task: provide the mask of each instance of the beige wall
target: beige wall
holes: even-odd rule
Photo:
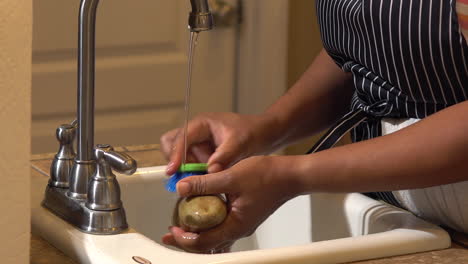
[[[187,17],[190,7],[189,0],[127,0],[115,1],[100,1],[97,14],[96,30],[95,143],[104,143],[116,146],[158,143],[161,135],[168,130],[182,125],[186,78],[188,33],[187,26]],[[32,120],[32,153],[56,152],[59,145],[54,134],[58,125],[70,122],[76,118],[77,64],[76,58],[79,0],[35,0],[34,8],[33,79],[32,94],[33,99]],[[195,54],[191,114],[207,111],[232,111],[236,57],[236,28],[220,28],[210,32],[202,33]]]
[[[2,128],[0,138],[0,177],[1,181],[0,188],[0,255],[1,263],[29,263],[30,217],[30,191],[29,182],[30,172],[29,168],[30,138],[31,53],[32,23],[32,0],[0,0],[0,123]]]
[[[290,1],[289,28],[289,47],[288,54],[289,58],[288,63],[288,85],[291,86],[301,75],[310,64],[322,48],[317,21],[315,14],[315,1],[307,0],[295,0]]]
[[[291,87],[294,83],[303,73],[313,60],[322,48],[319,29],[315,12],[315,1],[307,0],[292,0],[290,3],[289,24],[289,38],[288,61],[288,87]],[[314,136],[287,148],[286,152],[289,154],[302,154],[312,147],[317,140],[319,136]],[[343,143],[349,142],[348,137],[345,138]]]

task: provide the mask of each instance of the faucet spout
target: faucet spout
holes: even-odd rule
[[[192,11],[189,16],[189,27],[191,31],[196,32],[211,30],[214,26],[213,17],[209,7],[208,0],[191,0]]]
[[[96,16],[99,0],[81,0],[79,15],[78,57],[78,89],[77,112],[78,127],[77,140],[77,156],[70,177],[70,188],[67,194],[71,197],[77,199],[85,199],[87,194],[88,180],[95,170],[96,165],[93,158],[94,138],[95,82],[95,38]]]
[[[80,4],[79,21],[78,62],[78,91],[77,114],[78,123],[77,144],[77,155],[75,163],[71,171],[70,180],[70,188],[67,194],[72,198],[84,200],[87,195],[87,184],[90,177],[94,172],[96,167],[96,163],[93,157],[94,140],[95,84],[95,38],[96,16],[99,0],[81,0]],[[209,7],[208,0],[191,0],[192,11],[189,16],[189,27],[191,31],[196,32],[209,30],[213,28],[213,18]]]
[[[99,0],[82,0],[80,5],[79,22],[78,65],[78,131],[78,158],[81,160],[93,160],[94,136],[94,113],[95,59],[95,40],[96,16]]]
[[[120,197],[120,190],[116,179],[111,170],[113,169],[122,173],[131,174],[136,171],[136,162],[127,155],[113,151],[112,147],[105,145],[97,145],[96,153],[94,144],[95,106],[95,35],[97,11],[100,0],[80,0],[78,46],[78,85],[77,124],[60,126],[57,138],[60,142],[61,147],[51,167],[51,180],[47,186],[44,199],[42,204],[56,215],[85,232],[96,234],[114,234],[124,231],[128,226]],[[207,0],[191,0],[192,8],[189,18],[189,27],[192,32],[210,30],[213,26],[213,20]],[[72,161],[75,156],[72,145],[75,130],[77,130],[77,149],[76,158]],[[73,168],[69,169],[73,162]]]

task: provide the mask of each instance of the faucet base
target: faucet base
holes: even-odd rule
[[[86,200],[87,196],[87,186],[89,179],[94,173],[96,169],[96,164],[94,160],[88,161],[75,160],[74,164],[72,168],[69,182],[69,188],[67,194],[70,198],[78,200]]]
[[[108,211],[99,211],[91,210],[85,206],[85,201],[71,199],[67,195],[67,189],[46,186],[45,197],[41,205],[46,208],[59,217],[86,233],[101,235],[108,235],[120,233],[128,229],[128,225],[126,219],[124,208]]]

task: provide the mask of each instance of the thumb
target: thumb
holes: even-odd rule
[[[225,172],[220,173],[208,174],[205,175],[188,177],[179,181],[176,187],[178,194],[182,197],[201,195],[216,194],[227,193],[229,184],[228,179]]]

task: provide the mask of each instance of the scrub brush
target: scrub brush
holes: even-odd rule
[[[189,163],[187,164],[182,164],[178,171],[170,177],[167,181],[165,185],[166,190],[170,192],[176,192],[176,186],[179,181],[190,176],[201,175],[207,174],[207,167],[208,167],[206,163]]]

